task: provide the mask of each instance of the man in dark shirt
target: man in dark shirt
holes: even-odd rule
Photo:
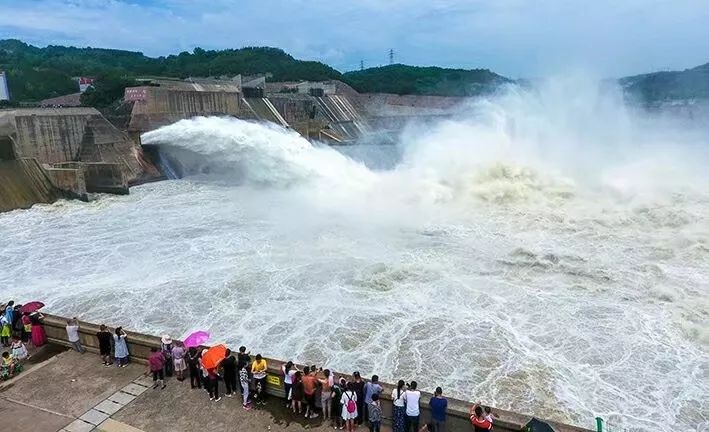
[[[352,383],[352,389],[355,393],[357,397],[357,414],[356,425],[362,425],[364,418],[364,390],[365,382],[363,381],[359,372],[355,371],[353,374],[354,379]]]
[[[237,386],[237,360],[232,354],[231,350],[227,349],[225,353],[225,359],[221,363],[223,370],[223,375],[225,384],[226,392],[226,397],[233,397],[232,393],[236,393],[239,389]]]
[[[442,396],[442,387],[437,387],[434,394],[429,403],[431,410],[432,423],[434,432],[445,432],[446,415],[447,407],[447,399]]]
[[[100,331],[96,334],[99,344],[100,357],[102,357],[104,366],[109,366],[112,364],[111,357],[111,343],[113,339],[112,334],[108,331],[106,326],[102,324],[100,327]]]

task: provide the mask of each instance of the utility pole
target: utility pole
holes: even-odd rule
[[[364,69],[364,62],[362,59],[360,62],[360,71],[363,71]]]
[[[392,65],[394,64],[394,50],[392,49],[390,49],[389,54],[389,64]]]

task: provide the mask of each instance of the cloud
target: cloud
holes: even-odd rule
[[[709,39],[705,36],[709,23],[709,3],[696,0],[565,0],[328,0],[259,0],[152,0],[148,1],[90,0],[0,0],[0,37],[15,37],[37,44],[68,44],[138,50],[150,55],[165,55],[200,46],[207,49],[232,48],[250,45],[279,46],[297,57],[324,61],[341,70],[356,69],[361,59],[369,66],[387,63],[388,49],[394,48],[396,60],[409,64],[488,68],[510,76],[535,76],[582,65],[604,75],[618,75],[670,68],[684,68],[709,61]]]

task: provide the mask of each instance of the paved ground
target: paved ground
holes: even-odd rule
[[[133,364],[126,368],[104,367],[97,355],[81,354],[49,346],[34,354],[25,371],[12,380],[0,384],[0,416],[3,420],[3,430],[31,430],[35,432],[52,432],[59,431],[80,432],[99,431],[110,432],[211,431],[332,431],[332,427],[320,419],[309,421],[286,410],[280,399],[272,399],[265,408],[245,411],[241,406],[239,397],[225,398],[218,402],[211,402],[204,390],[190,390],[188,381],[168,380],[166,389],[152,389],[150,379],[145,376],[145,366]],[[360,426],[361,431],[369,430]]]

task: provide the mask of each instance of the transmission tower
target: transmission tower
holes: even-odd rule
[[[389,64],[392,65],[394,64],[394,50],[392,49],[390,49],[389,54]]]
[[[363,71],[364,69],[364,62],[362,59],[360,62],[360,71]]]

